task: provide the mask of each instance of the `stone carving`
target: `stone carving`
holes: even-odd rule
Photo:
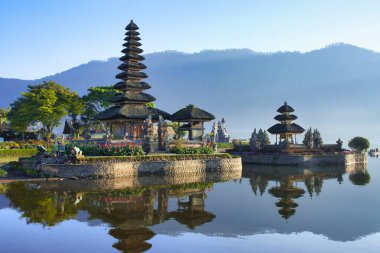
[[[153,151],[153,125],[151,116],[150,116],[144,121],[143,128],[143,148],[146,153],[149,153]]]

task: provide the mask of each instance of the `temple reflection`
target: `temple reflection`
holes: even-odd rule
[[[255,196],[261,196],[266,192],[270,182],[272,182],[276,185],[268,189],[268,193],[272,196],[278,198],[278,202],[275,205],[279,208],[278,213],[286,220],[295,215],[298,204],[294,200],[304,196],[305,192],[303,188],[298,186],[298,183],[303,182],[310,198],[317,196],[321,193],[324,181],[335,179],[340,185],[343,181],[343,175],[348,173],[350,182],[355,185],[364,185],[370,183],[370,176],[366,166],[362,164],[352,164],[352,165],[337,167],[328,166],[313,168],[296,168],[283,166],[269,167],[271,166],[245,165],[243,169],[243,177],[248,178],[253,192]]]
[[[149,227],[173,219],[191,229],[212,221],[217,216],[205,209],[206,192],[212,190],[213,182],[204,182],[173,185],[153,186],[105,191],[100,190],[94,191],[74,191],[58,182],[20,183],[8,184],[3,192],[10,200],[13,207],[19,210],[29,223],[39,223],[45,226],[53,226],[62,221],[75,218],[80,210],[88,212],[88,218],[82,221],[100,220],[110,225],[109,234],[117,240],[112,246],[122,252],[143,252],[153,247],[148,241],[156,235]],[[176,206],[169,211],[169,199],[175,200]]]

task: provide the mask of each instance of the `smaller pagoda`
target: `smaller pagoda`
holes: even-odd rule
[[[179,122],[184,123],[179,127],[179,131],[183,131],[188,132],[188,140],[202,140],[204,133],[204,122],[210,121],[215,119],[215,116],[203,110],[198,108],[193,105],[188,105],[188,106],[172,114],[171,120],[174,122]]]
[[[282,106],[276,111],[280,113],[280,114],[274,117],[274,119],[280,122],[274,125],[268,129],[268,132],[272,134],[276,135],[276,143],[277,145],[278,135],[280,143],[286,143],[295,144],[296,142],[296,136],[297,134],[301,134],[306,130],[297,124],[291,122],[295,120],[296,120],[297,116],[290,113],[294,112],[294,109],[285,102],[283,106]],[[293,138],[294,135],[294,140]]]

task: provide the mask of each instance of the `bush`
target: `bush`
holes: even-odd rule
[[[78,147],[82,150],[82,154],[86,156],[136,156],[145,155],[145,153],[141,146],[132,147],[125,145],[121,146],[103,145],[81,145]],[[71,149],[73,145],[66,145],[65,150],[66,148],[66,153],[69,154]]]
[[[351,149],[357,153],[361,153],[366,151],[369,149],[370,145],[369,140],[363,137],[358,137],[358,136],[353,138],[349,141],[348,145]]]
[[[210,147],[205,146],[203,147],[189,147],[175,146],[170,149],[171,154],[172,153],[179,154],[213,154],[214,152],[214,150]]]
[[[30,157],[35,155],[38,153],[37,149],[6,149],[4,150],[0,150],[0,157]]]
[[[23,141],[13,142],[15,141],[0,142],[0,150],[4,149],[8,150],[9,149],[33,149],[37,147],[38,145],[45,146],[46,146],[46,143],[42,141],[34,140],[30,140],[28,141]],[[48,146],[50,146],[49,143]]]

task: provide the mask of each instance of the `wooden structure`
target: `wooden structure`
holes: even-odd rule
[[[204,122],[210,121],[215,119],[214,115],[211,114],[203,110],[198,108],[193,105],[189,105],[184,108],[174,113],[170,119],[174,122],[179,122],[184,123],[179,127],[179,131],[184,131],[188,132],[188,140],[202,140],[204,133]]]
[[[300,126],[291,122],[297,119],[297,116],[290,113],[294,112],[294,109],[285,102],[283,106],[282,106],[276,111],[280,113],[280,114],[274,117],[274,119],[280,122],[274,125],[268,129],[268,132],[272,134],[276,135],[276,145],[277,143],[277,139],[279,135],[280,142],[296,144],[296,135],[302,133],[306,130]],[[294,140],[293,138],[294,135]]]
[[[116,95],[110,101],[116,105],[96,115],[98,119],[110,125],[111,131],[115,139],[123,139],[134,140],[143,138],[143,123],[150,115],[153,122],[157,122],[160,115],[165,119],[170,119],[170,114],[150,106],[151,102],[155,101],[154,97],[142,91],[152,87],[147,83],[142,81],[143,79],[149,77],[141,70],[147,67],[139,61],[145,60],[140,54],[144,51],[138,47],[141,46],[138,27],[132,20],[126,27],[124,48],[122,51],[125,55],[120,58],[123,63],[118,67],[122,72],[115,77],[122,80],[113,86],[120,93]]]

